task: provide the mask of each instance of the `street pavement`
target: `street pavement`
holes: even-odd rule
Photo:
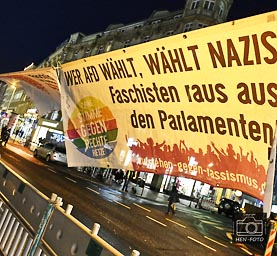
[[[168,199],[169,195],[159,192],[152,190],[147,186],[144,186],[144,188],[139,187],[137,184],[130,182],[128,188],[128,192],[122,191],[123,184],[119,185],[114,182],[110,179],[106,179],[102,182],[96,177],[91,176],[85,173],[78,171],[74,167],[70,173],[70,174],[74,176],[85,180],[91,182],[96,182],[100,183],[101,182],[104,186],[108,186],[113,189],[120,191],[123,193],[127,193],[131,196],[145,199],[146,200],[150,200],[154,202],[166,205],[168,204]],[[18,142],[10,139],[6,147],[14,152],[18,151],[18,154],[25,154],[33,157],[33,152],[29,148]],[[180,209],[190,207],[196,211],[198,211],[201,209],[195,208],[195,203],[185,199],[181,198],[178,207]],[[134,193],[132,188],[136,188],[136,193]]]

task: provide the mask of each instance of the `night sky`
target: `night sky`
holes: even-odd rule
[[[33,62],[37,65],[55,51],[56,47],[69,38],[72,33],[81,32],[87,35],[103,31],[107,28],[109,24],[115,24],[119,23],[128,24],[148,18],[154,10],[162,10],[166,9],[170,11],[182,9],[186,0],[143,0],[137,1],[123,0],[119,1],[109,0],[96,1],[88,0],[80,0],[76,1],[66,0],[53,0],[42,2],[32,0],[24,1],[6,1],[1,5],[0,24],[0,73],[13,72],[22,70]],[[235,0],[230,12],[228,20],[233,20],[267,12],[277,10],[277,0]]]

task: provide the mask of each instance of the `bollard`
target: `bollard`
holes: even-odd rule
[[[94,223],[92,231],[92,234],[97,235],[99,231],[100,227],[100,224],[96,223]]]
[[[65,213],[69,215],[71,214],[73,207],[73,205],[69,204],[68,203]]]
[[[61,207],[63,205],[62,198],[61,197],[57,197],[55,203],[57,205]]]
[[[140,252],[136,250],[133,250],[131,256],[139,256],[140,254]]]
[[[51,202],[55,202],[57,199],[57,194],[53,193],[51,195],[51,200],[50,198]]]

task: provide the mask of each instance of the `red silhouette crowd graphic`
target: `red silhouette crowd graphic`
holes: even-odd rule
[[[229,172],[246,174],[251,177],[256,179],[258,181],[260,176],[266,175],[266,171],[263,165],[259,164],[252,151],[244,153],[241,146],[239,152],[235,151],[232,144],[227,145],[226,149],[221,148],[219,149],[213,141],[208,145],[207,145],[205,150],[199,147],[198,151],[186,145],[185,140],[180,140],[179,145],[175,144],[172,146],[167,144],[165,140],[160,143],[155,142],[150,136],[145,143],[137,138],[137,143],[133,143],[130,147],[134,156],[138,159],[152,158],[170,162],[176,167],[176,163],[181,162],[189,164],[190,159],[193,157],[198,166],[204,169],[208,168],[220,172]],[[137,166],[140,165],[134,160],[133,164]],[[160,172],[166,170],[159,170]]]

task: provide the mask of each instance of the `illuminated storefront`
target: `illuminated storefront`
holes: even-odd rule
[[[58,121],[49,120],[49,119],[40,118],[38,121],[38,124],[36,129],[33,134],[32,138],[32,142],[30,148],[32,151],[39,144],[39,140],[41,140],[55,143],[56,144],[63,144],[64,142],[64,136],[62,122]]]

